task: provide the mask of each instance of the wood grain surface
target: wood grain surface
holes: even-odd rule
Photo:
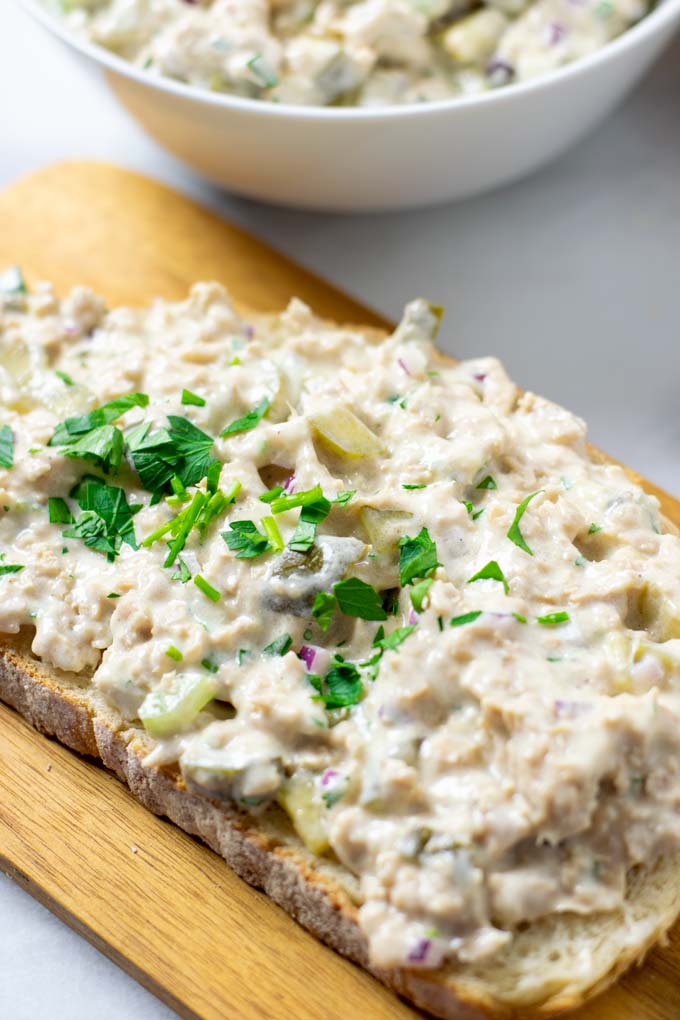
[[[149,814],[107,770],[36,733],[10,709],[0,705],[0,868],[184,1017],[205,1020],[413,1020],[420,1016],[359,969],[321,945],[263,896],[235,877],[217,856],[170,824]],[[225,282],[238,302],[260,310],[279,309],[296,293],[325,315],[341,320],[386,325],[379,317],[252,238],[158,184],[104,164],[65,163],[37,172],[0,195],[0,267],[20,263],[30,280],[52,279],[62,293],[75,283],[87,283],[112,303],[140,304],[157,295],[172,299],[183,297],[191,283],[202,278]],[[631,972],[615,988],[573,1016],[579,1020],[671,1020],[680,1016],[680,929],[676,928],[667,946],[651,953],[644,967]],[[680,503],[644,482],[660,498],[665,513],[680,525]]]

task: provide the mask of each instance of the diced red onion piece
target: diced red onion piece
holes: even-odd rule
[[[295,492],[295,475],[291,474],[285,482],[283,486],[283,491],[287,496]]]
[[[334,781],[341,774],[336,771],[338,770],[331,769],[327,769],[324,773],[321,778],[321,786],[326,786],[330,783]]]
[[[409,953],[407,957],[407,962],[420,963],[424,963],[430,951],[432,944],[431,939],[421,939]]]
[[[403,372],[408,376],[411,376],[411,373],[408,367],[402,358],[398,358],[398,363]]]

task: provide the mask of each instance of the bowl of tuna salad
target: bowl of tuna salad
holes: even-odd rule
[[[680,0],[592,0],[333,0],[23,0],[26,6],[63,39],[104,66],[118,99],[162,145],[208,178],[230,190],[261,199],[310,208],[372,210],[423,205],[463,197],[517,178],[551,159],[597,125],[644,73],[680,23]]]

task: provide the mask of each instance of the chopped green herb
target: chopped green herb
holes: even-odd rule
[[[270,551],[272,547],[266,535],[262,534],[252,520],[233,521],[229,525],[230,531],[221,533],[229,549],[236,552],[238,559],[248,559],[256,557]]]
[[[367,620],[387,620],[387,614],[382,607],[380,596],[375,588],[358,578],[352,577],[334,584],[333,589],[340,610],[346,615]]]
[[[387,635],[385,635],[384,628],[380,627],[373,642],[373,646],[382,650],[382,651],[395,650],[405,641],[416,628],[415,624],[406,626],[398,627]]]
[[[523,615],[519,613],[514,612],[511,614],[520,624],[527,624],[527,618]]]
[[[588,530],[589,535],[595,534],[602,530],[602,526],[592,522]]]
[[[90,460],[107,473],[117,473],[123,455],[124,443],[123,433],[116,426],[108,424],[98,427],[74,440],[63,448],[64,455],[69,458]]]
[[[12,564],[8,564],[2,563],[0,566],[0,576],[17,573],[24,569],[24,565]]]
[[[70,494],[77,502],[82,512],[71,527],[64,532],[64,537],[81,539],[88,547],[106,554],[110,562],[118,554],[123,543],[127,544],[134,549],[138,549],[132,518],[141,509],[141,505],[129,505],[124,490],[107,484],[104,480],[94,476],[85,476],[74,488]]]
[[[73,387],[75,384],[71,376],[64,372],[59,370],[55,370],[55,374],[66,386]]]
[[[227,437],[249,431],[255,428],[266,414],[270,406],[270,402],[268,398],[263,398],[258,405],[244,416],[234,421],[221,433],[221,437]]]
[[[308,520],[317,515],[321,515],[318,520],[324,520],[330,511],[331,503],[324,496],[320,485],[316,485],[313,489],[276,497],[271,502],[271,509],[273,514],[279,514],[300,507],[311,511],[312,516]]]
[[[341,506],[346,506],[356,494],[356,490],[342,490],[332,502]]]
[[[237,655],[238,665],[242,666],[246,659],[252,655],[252,651],[245,649],[239,649]]]
[[[178,580],[183,584],[190,580],[192,576],[186,564],[182,558],[178,557],[178,569],[171,577],[172,580]]]
[[[461,626],[475,621],[482,615],[482,611],[474,611],[451,618],[449,625],[453,627]]]
[[[219,666],[210,659],[208,658],[201,659],[201,666],[209,672],[214,674],[218,672]]]
[[[509,586],[507,581],[499,565],[496,561],[493,560],[488,563],[477,573],[468,579],[467,583],[471,583],[479,580],[488,579],[495,580],[503,584],[505,593],[508,594]]]
[[[412,583],[416,580],[430,577],[439,565],[436,546],[432,540],[427,529],[423,527],[416,537],[403,536],[399,541],[400,555],[400,583],[402,587]]]
[[[465,507],[472,520],[476,520],[484,513],[486,508],[482,508],[477,511],[474,510],[474,505],[471,501],[463,500],[461,502]]]
[[[8,469],[13,467],[14,459],[14,439],[12,430],[9,425],[3,425],[0,429],[0,467]]]
[[[110,592],[106,597],[109,599],[116,599],[121,597],[120,593],[116,592]]]
[[[433,578],[426,578],[414,585],[409,592],[411,603],[415,612],[420,613],[422,609],[423,602],[433,582]]]
[[[186,389],[183,388],[181,396],[181,404],[202,407],[206,405],[205,399]]]
[[[438,627],[440,632],[443,632],[444,628],[444,619],[441,615],[437,617],[437,619]]]
[[[315,523],[302,520],[302,514],[294,533],[288,544],[289,548],[300,553],[307,553],[316,540],[317,527]]]
[[[247,61],[247,65],[262,87],[267,88],[274,88],[278,83],[278,78],[261,54],[257,54]]]
[[[173,660],[179,662],[183,660],[183,655],[176,647],[171,645],[166,650],[164,654]]]
[[[423,489],[428,486],[425,484],[402,484],[402,488],[409,491]]]
[[[218,602],[220,599],[220,593],[207,582],[202,576],[197,574],[193,579],[193,583],[203,594],[213,602]]]
[[[318,692],[319,698],[329,710],[352,706],[358,703],[364,692],[361,674],[355,665],[347,662],[340,657],[335,655],[331,663],[331,668],[323,679],[319,676],[314,674],[308,674],[307,679]]]
[[[537,618],[537,623],[544,625],[554,625],[569,621],[571,616],[565,611],[561,611],[543,616]]]
[[[553,663],[562,661],[562,658],[558,656],[548,656],[546,661]]]
[[[267,537],[271,546],[274,550],[279,552],[283,550],[284,546],[284,542],[277,523],[273,516],[268,516],[263,518],[261,522],[263,530]]]
[[[85,414],[68,418],[58,426],[49,444],[53,446],[63,446],[75,442],[74,437],[79,437],[103,426],[111,424],[133,407],[148,407],[149,397],[145,394],[133,392],[115,399]]]
[[[476,489],[481,490],[493,490],[497,489],[497,485],[495,480],[491,475],[487,475],[476,487]]]
[[[584,567],[587,561],[584,556],[580,555],[574,560],[574,565],[578,567]]]
[[[323,631],[327,631],[337,604],[336,596],[329,593],[321,592],[315,596],[312,611],[312,616]]]
[[[531,501],[538,495],[541,489],[527,496],[518,506],[512,523],[507,533],[507,537],[515,544],[529,555],[534,556],[533,552],[525,540],[519,528],[519,524]]]
[[[259,500],[265,503],[270,503],[283,493],[283,486],[279,485],[272,488],[266,492],[259,496]]]
[[[292,646],[292,639],[290,635],[286,633],[275,639],[263,649],[263,654],[271,657],[286,655]]]
[[[48,511],[50,523],[65,524],[70,524],[74,523],[74,519],[69,508],[64,499],[57,497],[50,497],[48,500]]]

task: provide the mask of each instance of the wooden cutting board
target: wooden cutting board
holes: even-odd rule
[[[34,732],[19,716],[0,704],[0,868],[184,1017],[219,1020],[414,1020],[421,1014],[405,1005],[365,973],[317,942],[267,899],[234,876],[218,856],[170,824],[149,814],[109,772]],[[20,263],[30,280],[51,279],[62,292],[78,282],[92,286],[111,303],[143,303],[152,297],[181,298],[195,279],[217,279],[228,285],[237,301],[259,310],[278,310],[296,293],[323,314],[340,320],[385,325],[381,318],[265,246],[156,183],[104,164],[66,163],[39,171],[0,195],[0,267]],[[644,968],[631,973],[613,990],[576,1015],[582,1020],[670,1020],[680,1012],[680,928],[676,928],[668,946],[651,954]],[[661,500],[665,513],[680,525],[680,502],[645,483]]]

